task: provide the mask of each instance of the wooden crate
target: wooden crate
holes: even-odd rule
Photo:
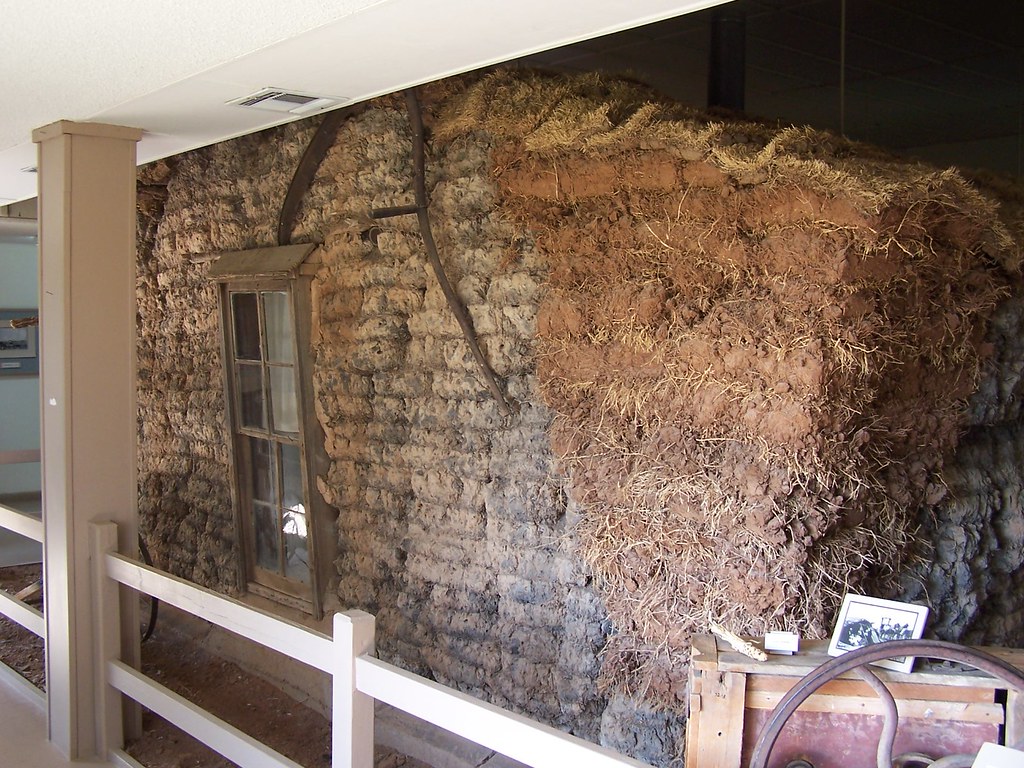
[[[803,641],[801,652],[793,656],[769,655],[769,661],[759,662],[738,653],[712,636],[695,637],[690,674],[690,713],[687,736],[686,768],[746,768],[761,728],[780,699],[802,677],[828,659],[826,641]],[[1019,694],[999,681],[973,670],[964,671],[949,665],[923,665],[919,662],[914,672],[907,674],[871,667],[893,693],[901,717],[894,755],[915,750],[936,757],[952,754],[975,753],[986,740],[1017,745],[1024,736],[1024,705]],[[876,748],[883,721],[883,706],[875,693],[853,674],[847,674],[819,688],[791,717],[773,751],[769,768],[783,768],[788,762],[802,757],[817,768],[876,768]],[[985,648],[1020,668],[1024,668],[1024,650]]]

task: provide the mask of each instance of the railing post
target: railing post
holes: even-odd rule
[[[107,577],[105,560],[107,553],[118,551],[118,530],[115,522],[100,523],[91,523],[89,527],[92,591],[94,601],[95,667],[95,678],[96,746],[99,757],[107,759],[113,750],[123,749],[124,743],[122,703],[121,693],[107,683],[107,666],[109,661],[121,659],[121,615],[118,583]]]
[[[332,738],[332,768],[372,768],[374,747],[374,699],[358,691],[355,678],[356,660],[361,654],[374,654],[375,617],[365,612],[354,610],[334,615],[334,637],[336,665],[333,677]]]

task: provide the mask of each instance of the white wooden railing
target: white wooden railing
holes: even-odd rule
[[[40,637],[45,637],[45,625],[43,613],[0,588],[0,613]],[[43,539],[43,523],[39,518],[0,504],[0,527],[42,543]]]
[[[358,610],[334,615],[333,638],[174,577],[117,553],[117,528],[112,522],[90,525],[96,611],[101,629],[97,643],[97,662],[107,683],[99,695],[101,753],[122,766],[138,765],[122,751],[121,693],[133,699],[244,768],[300,768],[295,763],[120,661],[119,583],[153,597],[333,676],[332,765],[336,768],[370,768],[373,764],[373,732],[374,700],[381,701],[535,768],[559,768],[576,765],[592,768],[642,768],[645,764],[414,675],[374,657],[374,616]]]

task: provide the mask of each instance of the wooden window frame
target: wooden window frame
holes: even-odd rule
[[[232,504],[239,540],[238,579],[244,590],[313,615],[317,619],[323,618],[325,594],[333,585],[333,566],[336,555],[336,512],[328,506],[319,491],[316,479],[328,466],[322,429],[316,417],[312,381],[311,328],[312,317],[311,284],[315,266],[314,245],[259,249],[223,254],[210,265],[210,277],[217,281],[220,307],[223,386],[229,421],[229,446]],[[269,436],[272,441],[299,445],[304,495],[308,505],[306,516],[309,554],[311,560],[309,586],[256,567],[255,562],[255,544],[249,512],[251,503],[244,441],[251,437],[268,439],[270,419],[269,389],[266,403],[268,426],[263,432],[242,427],[239,388],[235,383],[234,324],[230,295],[237,292],[287,291],[290,297],[294,339],[296,390],[300,435],[294,443],[280,435]]]

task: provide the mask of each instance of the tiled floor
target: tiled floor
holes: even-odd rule
[[[110,763],[90,762],[71,762],[65,759],[54,746],[47,741],[45,705],[21,686],[10,681],[6,675],[0,675],[0,764],[6,768],[109,768]]]

